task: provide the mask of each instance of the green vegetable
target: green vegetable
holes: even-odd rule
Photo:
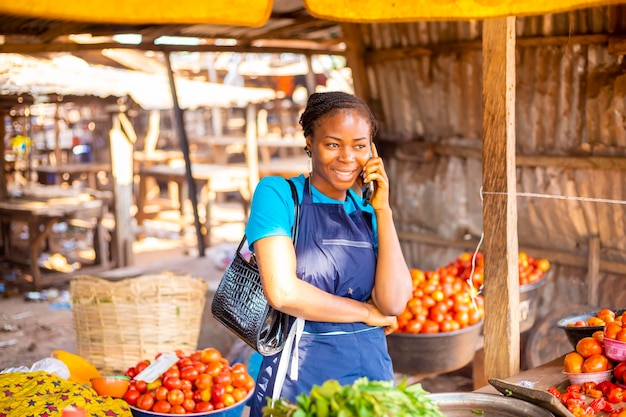
[[[480,415],[484,415],[485,414],[484,411],[478,410],[472,410],[470,411],[474,414]]]
[[[320,386],[314,386],[309,394],[300,394],[296,399],[295,403],[282,398],[273,403],[268,398],[268,405],[262,409],[264,417],[408,417],[445,417],[440,411],[438,405],[433,402],[420,384],[406,386],[406,379],[396,386],[391,381],[370,381],[366,378],[360,378],[351,385],[342,386],[335,380],[326,381]]]

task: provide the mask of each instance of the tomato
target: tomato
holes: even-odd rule
[[[128,368],[124,375],[125,375],[132,379],[133,378],[138,374],[138,373],[134,367],[129,367],[131,368]]]
[[[184,393],[179,389],[173,389],[168,392],[167,397],[167,401],[172,405],[181,405],[183,402],[185,398]]]
[[[154,404],[151,410],[151,411],[159,413],[164,413],[166,414],[170,412],[171,408],[172,407],[170,403],[165,400],[157,400]]]
[[[622,330],[618,331],[615,337],[615,339],[622,342],[626,342],[626,328],[622,328]]]
[[[207,365],[206,373],[213,377],[217,376],[221,372],[223,368],[223,364],[221,362],[217,361],[215,362],[209,362]]]
[[[604,328],[604,334],[605,338],[614,339],[615,341],[617,333],[622,330],[622,327],[620,323],[616,321],[612,321],[614,322],[607,323]]]
[[[194,388],[194,382],[191,381],[186,379],[182,379],[181,382],[181,386],[180,388],[183,392],[188,391],[192,391]]]
[[[245,397],[247,393],[247,392],[242,389],[238,388],[235,388],[231,393],[234,399],[237,403],[243,400]]]
[[[624,380],[626,369],[626,361],[623,361],[618,364],[617,364],[613,370],[613,374],[616,380],[623,383],[626,380]]]
[[[609,369],[610,363],[607,357],[601,354],[595,354],[585,358],[581,368],[583,373],[605,371]]]
[[[147,385],[146,381],[138,380],[134,383],[135,388],[141,393],[144,393],[147,389]]]
[[[187,412],[182,405],[175,405],[174,407],[173,405],[170,411],[170,414],[186,414]]]
[[[582,373],[582,367],[584,360],[583,356],[576,352],[570,352],[565,356],[564,361],[564,371],[570,373]]]
[[[614,387],[607,395],[607,399],[610,403],[615,404],[623,401],[625,397],[624,396],[624,392],[622,388],[618,387]]]
[[[214,407],[213,406],[210,402],[197,402],[195,406],[194,411],[196,413],[204,412],[213,411]]]
[[[425,320],[422,326],[422,333],[429,334],[439,333],[439,324],[432,320],[429,319]]]
[[[180,359],[177,364],[179,368],[179,369],[183,370],[182,369],[188,366],[193,366],[193,363],[191,359],[187,357],[184,357]]]
[[[246,366],[242,363],[236,363],[231,366],[231,373],[246,373],[247,371],[247,370]]]
[[[232,385],[232,380],[231,375],[229,371],[225,371],[227,372],[222,372],[212,379],[215,384],[220,384],[224,386],[225,387],[229,385]]]
[[[222,356],[219,350],[214,348],[206,348],[201,351],[201,361],[205,363],[215,362],[219,361],[222,357]]]
[[[232,394],[230,393],[226,393],[224,396],[224,406],[227,407],[232,405],[236,402]]]
[[[171,376],[180,377],[180,372],[179,367],[175,364],[174,363],[162,376],[163,380],[164,379]]]
[[[176,389],[180,389],[182,386],[182,382],[180,378],[179,377],[175,377],[171,376],[173,377],[165,377],[163,380],[163,386],[167,388],[169,390]]]
[[[167,400],[167,396],[169,391],[166,387],[162,386],[157,388],[154,391],[154,398],[158,401],[162,401]]]
[[[195,384],[196,388],[201,389],[209,388],[209,387],[213,385],[213,378],[208,374],[204,373],[199,375],[197,379],[195,380]],[[244,375],[246,374],[236,373],[232,375]]]
[[[159,378],[152,382],[148,383],[146,387],[146,391],[152,391],[161,386],[162,386],[162,379]]]
[[[246,382],[243,388],[248,392],[253,389],[254,389],[256,384],[255,379],[250,376],[251,375],[246,374]]]
[[[211,400],[215,407],[217,408],[217,403],[222,403],[224,399],[224,395],[226,394],[224,385],[219,384],[214,384],[212,388],[211,389]]]
[[[182,406],[186,411],[191,413],[192,412],[194,411],[196,404],[196,402],[192,399],[189,398],[189,399],[186,398],[183,402]]]
[[[585,337],[579,340],[576,345],[576,350],[579,354],[585,358],[595,355],[602,354],[603,350],[602,344],[592,337],[588,336],[590,337]]]
[[[150,363],[150,361],[148,360],[144,360],[139,362],[135,365],[135,369],[137,373],[138,374],[144,370],[146,368],[147,368]]]
[[[137,402],[137,400],[141,394],[137,389],[133,388],[129,388],[126,392],[123,398],[127,403],[134,406]]]
[[[193,362],[197,362],[201,361],[202,357],[201,351],[195,351],[189,355],[189,357]]]
[[[205,373],[207,367],[205,363],[199,361],[195,361],[193,365],[195,367],[199,374]]]
[[[180,378],[185,380],[194,381],[198,378],[199,374],[198,370],[192,365],[191,365],[181,368],[180,373]]]
[[[154,404],[155,401],[153,397],[149,394],[145,393],[146,394],[142,394],[137,398],[136,405],[137,407],[143,410],[150,410]]]

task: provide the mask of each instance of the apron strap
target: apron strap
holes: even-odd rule
[[[293,380],[298,380],[298,347],[300,339],[304,331],[305,320],[297,317],[290,329],[283,349],[280,354],[279,363],[276,372],[276,376],[273,389],[272,402],[276,401],[280,396],[287,374],[289,362],[291,358],[290,378]]]

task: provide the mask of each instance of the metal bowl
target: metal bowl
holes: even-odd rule
[[[432,401],[438,405],[441,412],[447,417],[475,417],[478,415],[485,417],[555,417],[552,413],[538,405],[519,399],[496,394],[478,393],[441,393],[428,395]]]
[[[455,331],[432,334],[419,334],[393,333],[387,336],[388,350],[393,363],[394,372],[408,374],[429,374],[450,372],[462,368],[472,361],[479,342],[483,324],[482,320],[474,325]]]
[[[599,311],[597,309],[596,311],[579,314],[566,317],[557,322],[558,327],[564,330],[568,339],[574,348],[575,348],[579,340],[585,337],[591,337],[595,331],[604,330],[604,326],[588,326],[582,327],[570,326],[568,325],[580,321],[585,321],[590,318],[596,316]],[[622,309],[617,310],[613,310],[617,316],[623,314],[626,310]]]

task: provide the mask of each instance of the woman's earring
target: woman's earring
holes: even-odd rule
[[[309,158],[311,157],[311,150],[307,147],[304,148],[304,149],[306,153]]]

